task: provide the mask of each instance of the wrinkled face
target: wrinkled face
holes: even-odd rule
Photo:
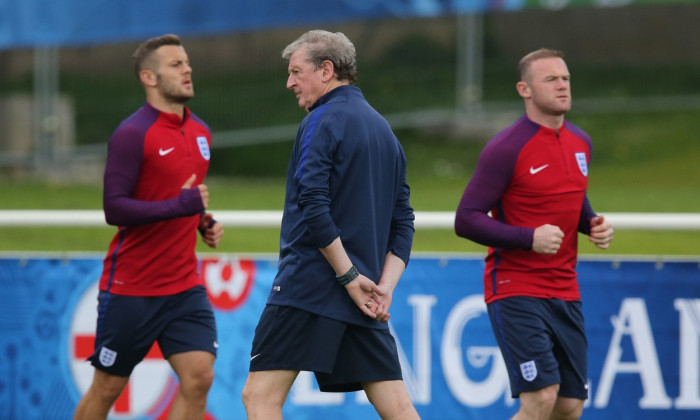
[[[325,86],[322,81],[322,77],[323,71],[321,66],[317,70],[313,63],[307,60],[306,48],[300,48],[291,55],[289,60],[288,71],[289,75],[286,86],[289,89],[293,91],[298,101],[299,107],[308,111],[311,106],[323,95]]]
[[[532,103],[541,113],[549,115],[561,115],[569,111],[571,107],[570,75],[566,64],[563,59],[556,57],[539,59],[531,63],[525,82],[527,86],[524,90],[524,97],[531,99]]]
[[[157,88],[160,95],[168,102],[179,103],[183,104],[194,96],[194,91],[191,77],[192,71],[187,54],[182,46],[166,45],[159,48],[155,52],[158,62],[157,68],[154,72],[158,80]]]

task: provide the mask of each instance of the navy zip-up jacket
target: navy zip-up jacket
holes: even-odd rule
[[[300,125],[288,167],[285,202],[280,239],[279,267],[267,304],[290,306],[330,318],[370,328],[385,329],[389,325],[368,318],[357,308],[344,287],[335,282],[335,272],[319,250],[340,237],[352,262],[362,274],[378,283],[387,251],[391,252],[408,264],[414,231],[414,214],[409,202],[410,190],[406,180],[406,159],[403,149],[385,119],[369,105],[358,87],[346,85],[334,89],[320,98],[312,107]]]

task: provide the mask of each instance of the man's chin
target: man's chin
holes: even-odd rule
[[[190,94],[192,95],[184,95],[172,98],[173,102],[180,104],[186,104],[189,100],[193,98],[194,94]]]
[[[570,105],[566,106],[562,106],[564,105],[552,109],[552,115],[555,115],[560,116],[565,114],[570,111],[571,107]]]

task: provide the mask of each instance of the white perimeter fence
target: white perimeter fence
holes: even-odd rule
[[[107,227],[103,212],[99,210],[0,210],[0,227],[45,227],[49,226],[84,227]],[[700,213],[601,213],[611,222],[616,230],[667,230],[700,231]],[[274,228],[279,227],[282,219],[282,211],[255,210],[243,211],[210,210],[218,220],[228,227],[252,227]],[[452,229],[454,221],[454,212],[425,212],[417,211],[415,215],[415,228],[420,229]]]

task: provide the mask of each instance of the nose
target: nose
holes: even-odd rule
[[[291,74],[288,77],[286,85],[287,90],[288,89],[292,89],[295,83]]]

